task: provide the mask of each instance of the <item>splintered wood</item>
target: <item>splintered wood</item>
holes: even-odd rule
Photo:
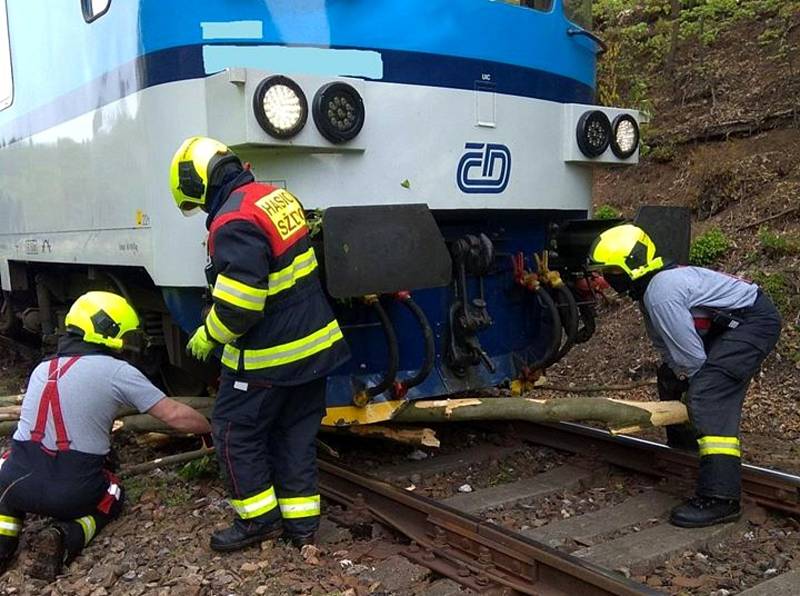
[[[688,422],[688,413],[685,405],[678,401],[648,402],[589,397],[581,397],[558,399],[538,399],[518,397],[501,398],[476,398],[425,400],[409,402],[397,411],[391,421],[392,425],[354,425],[338,429],[364,436],[376,436],[406,443],[433,447],[439,444],[433,430],[426,428],[402,428],[395,424],[416,423],[430,424],[438,422],[492,420],[520,420],[536,422],[571,422],[592,421],[604,424],[614,433],[631,433],[647,428]],[[164,423],[148,415],[124,410],[118,416],[113,430],[126,430],[138,433],[170,431]],[[21,396],[0,397],[0,436],[13,433],[19,418]],[[211,416],[214,400],[208,397],[172,397],[176,400],[191,406],[207,416]],[[322,430],[334,430],[324,426]]]

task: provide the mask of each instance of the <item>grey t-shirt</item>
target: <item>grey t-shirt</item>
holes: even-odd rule
[[[664,360],[676,374],[691,377],[704,365],[706,358],[703,342],[694,325],[694,317],[710,316],[710,309],[732,311],[752,306],[756,300],[758,289],[757,285],[730,275],[699,267],[678,267],[657,273],[648,286],[642,302],[642,310],[648,334]]]
[[[70,449],[86,453],[104,455],[110,451],[110,432],[117,413],[121,407],[130,407],[144,413],[165,397],[163,392],[157,388],[136,368],[124,361],[105,355],[94,354],[80,357],[58,382],[61,409],[68,436],[71,441]],[[49,360],[39,364],[31,375],[23,402],[19,424],[13,438],[19,441],[30,441],[30,432],[36,424],[40,401],[48,376]],[[43,444],[48,449],[56,450],[56,437],[54,419],[50,407]],[[69,357],[61,357],[58,363],[60,368],[68,361]]]

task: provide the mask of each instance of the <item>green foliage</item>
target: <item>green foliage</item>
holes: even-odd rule
[[[673,161],[677,156],[676,146],[670,143],[666,143],[652,148],[648,152],[647,157],[651,160],[658,163],[668,163]]]
[[[775,258],[784,256],[800,254],[800,240],[792,235],[783,234],[779,235],[771,231],[765,227],[761,227],[758,233],[758,239],[761,246],[761,249],[766,256]]]
[[[621,215],[617,209],[610,205],[604,204],[597,208],[594,214],[595,219],[606,220],[619,219]]]
[[[797,317],[797,312],[800,307],[800,295],[798,295],[797,288],[793,285],[788,277],[784,273],[778,272],[772,274],[761,271],[757,271],[750,276],[752,280],[760,286],[770,297],[776,306],[787,320]]]
[[[184,480],[191,481],[207,477],[216,477],[218,473],[216,458],[206,455],[201,458],[188,462],[178,471],[178,475]]]
[[[125,479],[125,498],[129,504],[136,504],[146,488],[146,483],[143,479],[143,477],[138,476],[134,476]]]
[[[674,54],[673,41],[675,33],[678,43],[694,40],[707,45],[715,42],[720,34],[743,22],[756,21],[770,24],[759,40],[764,44],[776,43],[780,55],[795,14],[800,10],[800,0],[681,0],[677,21],[673,21],[671,0],[594,0],[593,11],[595,27],[607,42],[609,50],[598,64],[598,94],[600,102],[605,105],[624,105],[653,113],[650,95],[652,82],[663,75],[670,56]]]
[[[322,230],[324,211],[323,209],[314,209],[306,212],[306,222],[309,229],[309,237],[316,237]]]
[[[720,230],[716,228],[712,228],[695,239],[690,248],[689,260],[690,264],[698,266],[708,266],[713,264],[726,254],[731,245],[730,241],[726,235]]]

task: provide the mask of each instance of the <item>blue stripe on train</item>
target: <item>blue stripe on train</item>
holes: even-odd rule
[[[146,54],[69,93],[0,126],[0,146],[7,146],[141,90],[161,84],[206,77],[201,44],[167,49]],[[458,57],[399,51],[383,51],[384,75],[383,82],[472,90],[485,74],[491,74],[493,90],[497,93],[568,103],[593,103],[594,89],[573,79],[550,73],[507,64]]]

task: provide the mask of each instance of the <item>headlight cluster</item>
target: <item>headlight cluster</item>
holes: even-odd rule
[[[616,117],[612,124],[612,130],[611,147],[614,154],[621,159],[627,159],[635,152],[638,147],[640,138],[640,134],[638,125],[635,119],[629,114],[621,114]]]
[[[619,114],[612,123],[604,112],[600,110],[592,110],[584,113],[579,120],[577,128],[577,142],[580,150],[586,157],[595,158],[603,154],[609,146],[616,157],[620,159],[626,159],[632,156],[639,146],[640,134],[638,125],[634,117],[629,114]]]
[[[259,124],[272,138],[287,139],[296,136],[304,127],[308,118],[308,102],[300,86],[292,80],[284,76],[276,75],[263,80],[257,87],[253,100],[254,113]],[[314,97],[312,111],[314,121],[321,134],[329,141],[336,144],[351,140],[359,134],[365,121],[365,110],[363,100],[355,88],[343,82],[332,82],[319,89]]]
[[[262,81],[258,86],[254,95],[254,111],[256,118],[260,125],[267,133],[276,138],[283,139],[291,138],[300,132],[305,125],[308,115],[308,104],[302,89],[292,80],[283,76],[272,76]]]

